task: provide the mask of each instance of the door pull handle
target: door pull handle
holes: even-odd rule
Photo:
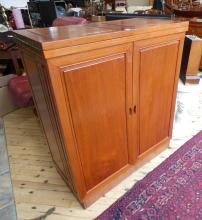
[[[136,115],[136,104],[133,109],[133,110]]]
[[[132,115],[133,114],[133,110],[131,106],[129,109],[129,114]]]

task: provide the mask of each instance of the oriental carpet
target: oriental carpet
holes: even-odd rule
[[[128,192],[104,212],[96,220],[198,220],[202,220],[202,131],[187,142],[156,168],[133,186]]]

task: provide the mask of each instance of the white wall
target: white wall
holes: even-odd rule
[[[27,4],[28,0],[0,0],[0,2],[4,7],[9,8],[12,6],[17,7],[25,7]]]

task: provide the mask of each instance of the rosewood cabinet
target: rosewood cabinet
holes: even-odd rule
[[[84,207],[88,206],[141,165],[152,157],[169,144],[172,132],[173,117],[184,36],[188,26],[188,22],[148,19],[131,19],[129,20],[94,23],[78,27],[74,26],[44,29],[18,31],[14,33],[15,39],[21,49],[24,63],[30,82],[36,107],[54,160],[59,172]]]

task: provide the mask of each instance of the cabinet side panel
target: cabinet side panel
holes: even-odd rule
[[[140,155],[156,144],[169,137],[172,103],[173,93],[175,81],[176,70],[179,46],[179,41],[175,41],[153,46],[147,47],[140,50]]]
[[[46,136],[47,140],[53,159],[57,166],[57,167],[62,175],[66,180],[69,184],[73,191],[75,191],[73,187],[70,168],[69,167],[67,161],[65,157],[64,150],[62,144],[62,138],[59,129],[57,121],[56,112],[51,94],[51,91],[48,78],[46,73],[47,71],[45,66],[37,55],[29,51],[24,50],[22,51],[23,57],[23,61],[30,83],[35,104],[36,109]]]

